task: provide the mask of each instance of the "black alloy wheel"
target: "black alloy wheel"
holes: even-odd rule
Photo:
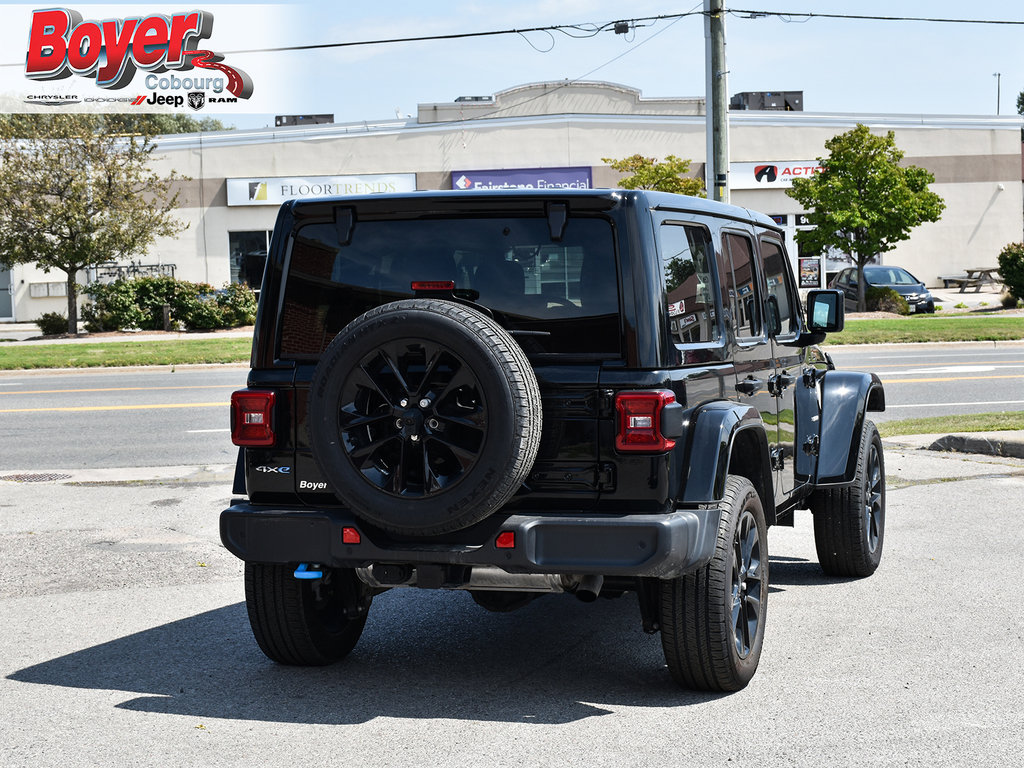
[[[386,344],[368,354],[346,376],[342,386],[338,421],[344,452],[354,468],[369,482],[390,495],[409,498],[423,497],[445,491],[467,475],[478,462],[488,426],[487,404],[478,377],[458,352],[431,341],[412,339]]]

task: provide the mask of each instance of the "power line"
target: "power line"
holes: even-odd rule
[[[591,38],[604,31],[614,30],[617,24],[627,23],[632,28],[664,20],[677,20],[688,16],[702,15],[702,11],[694,10],[686,13],[668,14],[630,19],[621,19],[600,24],[567,24],[525,28],[516,28],[488,31],[419,36],[412,37],[340,42],[229,51],[224,51],[224,55],[233,54],[297,51],[401,43],[437,41],[496,36],[513,34],[522,35],[533,32],[560,32],[572,38]]]
[[[819,13],[813,12],[792,12],[736,9],[728,8],[727,12],[732,15],[739,16],[746,19],[753,19],[767,17],[777,17],[784,21],[791,17],[796,17],[808,20],[816,18],[821,18],[845,20],[859,20],[905,22],[923,22],[940,23],[1024,26],[1024,21],[1012,20],[978,19],[925,17],[868,15]]]

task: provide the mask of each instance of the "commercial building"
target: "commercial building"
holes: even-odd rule
[[[636,89],[608,83],[556,82],[518,86],[487,97],[471,97],[441,104],[420,104],[415,118],[344,124],[318,124],[161,137],[154,162],[159,170],[175,170],[191,180],[180,183],[181,207],[176,214],[190,226],[180,237],[158,241],[137,267],[139,271],[172,271],[179,278],[219,285],[242,280],[257,285],[279,203],[290,198],[423,189],[466,189],[517,186],[614,187],[620,176],[602,160],[640,154],[661,159],[670,154],[690,159],[692,175],[702,176],[706,148],[703,98],[646,98]],[[1021,138],[1019,117],[839,114],[748,109],[730,112],[731,202],[772,215],[784,227],[795,267],[799,256],[793,237],[807,212],[784,193],[792,178],[814,172],[826,140],[863,122],[875,132],[893,131],[907,163],[925,167],[935,175],[934,189],[948,205],[940,221],[915,228],[910,239],[882,257],[884,262],[900,264],[931,285],[965,267],[993,266],[1003,245],[1024,239]],[[31,320],[43,312],[64,310],[61,273],[42,274],[31,267],[0,273],[0,319]],[[838,266],[806,262],[802,274],[807,286]],[[12,282],[5,304],[5,280]]]

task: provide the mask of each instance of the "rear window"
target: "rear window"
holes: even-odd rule
[[[489,217],[479,218],[357,221],[348,244],[340,245],[334,222],[308,223],[295,231],[292,242],[282,317],[280,356],[285,359],[317,358],[345,324],[377,305],[414,296],[410,283],[417,281],[455,281],[457,296],[492,309],[496,320],[516,337],[527,353],[619,355],[619,310],[612,226],[606,219],[570,217],[561,240],[553,243],[546,218]]]

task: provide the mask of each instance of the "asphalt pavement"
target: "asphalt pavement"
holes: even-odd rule
[[[726,765],[735,766],[1018,766],[1024,717],[1024,668],[1013,660],[1021,645],[1022,595],[1006,577],[1020,569],[1014,500],[1024,495],[1024,461],[889,449],[885,553],[878,572],[863,580],[827,579],[817,566],[810,515],[799,512],[795,528],[771,528],[769,608],[761,667],[746,690],[726,696],[678,690],[664,667],[659,638],[643,634],[633,595],[586,605],[569,596],[547,596],[510,615],[486,613],[461,592],[394,590],[375,598],[365,632],[351,657],[332,667],[303,669],[274,665],[261,654],[250,633],[244,604],[242,565],[220,546],[216,519],[229,498],[230,468],[138,470],[134,478],[90,474],[39,482],[0,481],[0,760],[4,767],[117,765],[150,766],[421,765],[451,767]]]

